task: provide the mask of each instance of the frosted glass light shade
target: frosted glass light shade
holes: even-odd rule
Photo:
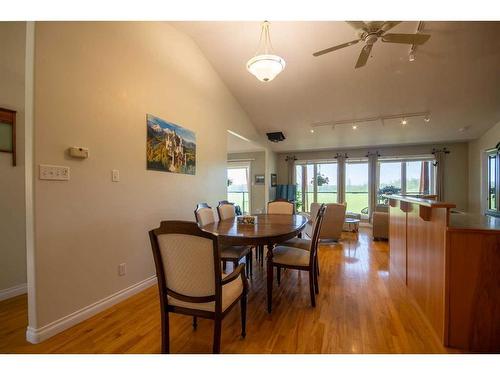
[[[263,82],[267,82],[273,80],[285,67],[285,62],[280,56],[274,55],[265,54],[263,55],[259,55],[254,57],[247,62],[247,70],[252,74],[258,79]]]

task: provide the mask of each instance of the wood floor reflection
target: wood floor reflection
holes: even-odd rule
[[[224,319],[221,349],[223,353],[447,353],[446,348],[442,347],[403,284],[391,274],[388,268],[388,243],[371,241],[369,228],[361,228],[360,233],[344,233],[340,243],[322,244],[320,248],[320,291],[316,308],[310,307],[307,274],[291,270],[283,272],[280,288],[275,282],[272,314],[266,313],[265,270],[254,264],[254,274],[250,284],[246,339],[240,339],[239,306]],[[21,296],[0,303],[0,353],[158,353],[160,349],[160,332],[159,305],[156,287],[152,287],[113,307],[37,345],[28,344],[24,339],[27,322],[26,296]],[[200,320],[197,331],[192,330],[190,317],[171,315],[171,350],[175,353],[210,353],[212,342],[212,321]]]

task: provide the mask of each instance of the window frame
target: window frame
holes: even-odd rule
[[[368,213],[366,214],[361,211],[359,213],[363,219],[367,220],[371,216],[370,209],[370,192],[373,187],[371,186],[370,181],[370,161],[368,157],[354,157],[345,159],[344,178],[344,201],[347,206],[347,194],[349,193],[347,190],[347,185],[348,181],[347,176],[348,165],[362,164],[366,164],[367,168],[366,181],[367,179],[367,203]],[[353,211],[348,211],[346,212],[357,213]],[[350,192],[353,193],[359,193],[357,192]],[[349,207],[346,208],[349,210]]]
[[[316,160],[299,160],[295,162],[294,168],[300,167],[302,170],[302,180],[300,184],[301,186],[302,196],[302,208],[299,212],[309,213],[310,208],[310,204],[317,202],[318,194],[317,178],[316,178],[318,171],[318,165],[323,164],[333,164],[337,166],[336,177],[335,183],[337,187],[336,196],[336,203],[339,203],[339,186],[338,188],[339,174],[338,164],[337,160],[325,159],[320,159]],[[313,177],[314,181],[313,188],[313,198],[311,202],[309,202],[306,198],[307,193],[311,193],[306,190],[306,186],[308,185],[307,167],[312,165],[313,169]],[[296,169],[294,170],[295,180],[295,184],[298,185],[299,184],[296,180]],[[307,206],[303,203],[307,200]]]
[[[245,161],[239,160],[228,160],[226,168],[226,180],[228,177],[228,169],[247,169],[247,183],[248,193],[247,191],[248,197],[248,214],[253,213],[252,200],[252,191],[253,183],[252,176],[253,178],[252,171],[252,160]],[[226,200],[228,197],[228,193],[230,193],[228,190],[228,186],[226,186]],[[243,207],[241,207],[241,208],[243,212]]]
[[[435,157],[430,155],[416,155],[412,156],[408,155],[409,156],[384,157],[380,157],[377,161],[377,167],[376,186],[377,192],[379,188],[380,176],[380,163],[387,162],[401,162],[401,195],[405,195],[422,194],[423,192],[407,192],[407,162],[435,162]],[[436,190],[436,178],[435,174],[436,172],[435,167],[432,174],[431,172],[430,184],[431,188],[429,194],[435,194]]]
[[[491,216],[500,217],[500,204],[499,200],[500,194],[500,142],[496,147],[496,148],[486,151],[486,196],[486,207],[485,214]],[[491,209],[490,206],[490,160],[493,156],[495,160],[495,180],[494,178],[495,186],[495,209]]]

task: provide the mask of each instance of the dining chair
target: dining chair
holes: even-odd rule
[[[221,244],[221,253],[220,257],[223,263],[223,268],[225,271],[225,266],[228,261],[233,263],[233,268],[237,267],[241,259],[244,257],[247,265],[246,271],[248,276],[253,276],[252,257],[252,247],[248,246],[229,246]],[[207,225],[215,222],[215,217],[213,209],[206,203],[199,203],[194,211],[196,222],[201,226]]]
[[[291,215],[295,213],[295,208],[293,202],[287,201],[289,200],[279,198],[273,201],[268,202],[267,209],[267,213],[270,214],[284,214]]]
[[[293,215],[295,212],[295,208],[293,203],[285,199],[281,198],[278,198],[273,201],[268,202],[267,207],[267,214],[280,214]],[[263,266],[264,260],[264,246],[258,246],[256,254],[257,261],[259,261],[260,265]]]
[[[236,216],[235,208],[234,204],[225,200],[221,201],[220,201],[217,207],[217,211],[219,219],[220,220],[224,220],[232,218]]]
[[[241,307],[241,336],[246,337],[246,314],[248,283],[244,273],[244,264],[240,265],[229,275],[222,273],[219,254],[219,241],[216,235],[202,231],[196,223],[184,221],[162,221],[159,228],[153,229],[149,233],[156,270],[159,292],[161,312],[161,353],[170,353],[169,334],[169,313],[175,313],[193,316],[193,329],[197,329],[197,317],[214,320],[213,353],[220,353],[220,348],[222,321],[229,311],[240,301]]]
[[[311,249],[311,239],[295,237],[284,242],[279,244],[278,246],[286,246],[290,247],[299,248],[308,251]],[[314,203],[311,205],[311,217],[310,221],[313,228],[314,228],[314,224],[318,219],[321,206],[325,206],[325,213],[327,209],[327,205]],[[319,264],[318,257],[319,248],[318,248],[315,259],[317,276],[319,276]],[[280,270],[278,267],[277,271],[277,275],[278,285],[280,284]],[[314,217],[313,214],[313,204],[317,205],[319,207],[314,207]],[[326,213],[323,215],[326,216]]]
[[[316,307],[315,294],[319,293],[319,288],[318,279],[316,271],[316,258],[320,233],[326,206],[322,205],[319,209],[317,219],[315,222],[309,250],[305,250],[300,248],[285,246],[278,246],[272,249],[272,255],[267,258],[267,270],[268,312],[270,313],[272,309],[272,298],[273,276],[273,271],[274,267],[300,270],[309,272],[309,286],[311,303],[312,307]]]

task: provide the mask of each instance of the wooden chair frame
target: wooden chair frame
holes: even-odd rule
[[[239,265],[232,273],[222,280],[222,273],[220,264],[219,249],[219,242],[218,237],[212,234],[202,231],[195,222],[184,221],[162,221],[159,228],[153,229],[149,233],[156,270],[159,290],[161,313],[161,353],[170,353],[169,336],[169,312],[193,316],[193,327],[196,329],[198,317],[214,320],[213,353],[220,353],[220,348],[222,321],[229,311],[240,301],[241,307],[241,321],[242,327],[241,336],[246,337],[246,313],[248,286],[248,282],[244,274],[245,265]],[[206,238],[212,240],[213,244],[214,267],[215,281],[215,294],[207,296],[189,296],[177,293],[166,286],[166,274],[163,265],[161,253],[158,241],[158,236],[165,234],[175,234],[184,234]],[[243,293],[224,311],[222,311],[222,286],[236,279],[237,277],[241,277],[243,285]],[[176,306],[168,304],[168,295],[181,301],[192,303],[198,303],[215,302],[215,308],[213,312]]]
[[[273,260],[272,253],[268,252],[267,265],[267,288],[268,294],[267,298],[268,302],[268,312],[271,313],[272,309],[272,299],[273,273],[274,267],[277,267],[279,271],[282,268],[294,269],[309,272],[309,282],[311,303],[312,307],[316,307],[315,294],[319,294],[319,289],[317,267],[317,252],[319,240],[319,236],[326,207],[323,203],[319,210],[311,241],[311,248],[309,252],[309,264],[306,266],[284,264]]]

